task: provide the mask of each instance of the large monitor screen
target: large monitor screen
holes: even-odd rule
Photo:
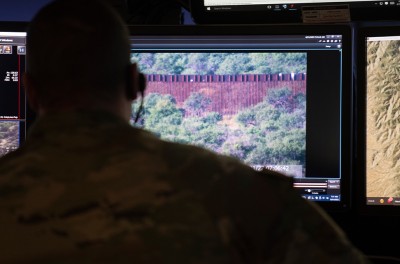
[[[191,10],[196,22],[201,24],[224,23],[246,24],[251,23],[277,23],[298,23],[303,21],[302,12],[303,8],[310,7],[322,8],[336,6],[339,8],[348,8],[351,21],[364,20],[398,20],[398,15],[400,11],[400,0],[387,1],[365,0],[355,0],[351,1],[343,0],[296,0],[292,1],[270,0],[201,0],[199,1],[191,1]],[[337,10],[330,10],[328,16],[338,16]]]
[[[359,104],[358,111],[359,116],[358,143],[358,157],[357,176],[360,180],[360,201],[363,209],[370,212],[382,210],[396,210],[400,214],[400,145],[399,141],[400,129],[400,38],[400,26],[395,26],[379,27],[360,28],[358,35],[359,50],[358,71],[358,100]]]
[[[350,29],[345,26],[231,26],[163,26],[132,26],[131,31],[132,50],[130,59],[138,65],[147,78],[147,87],[144,100],[144,113],[135,125],[139,126],[166,140],[200,146],[222,154],[232,156],[257,169],[267,168],[281,172],[294,179],[294,187],[307,199],[323,203],[327,208],[345,209],[349,206],[350,152],[350,101],[351,94],[350,71]],[[139,109],[136,102],[133,114]]]
[[[15,149],[25,140],[26,120],[26,104],[25,95],[21,80],[25,67],[25,42],[26,38],[25,25],[21,24],[0,23],[0,157]]]

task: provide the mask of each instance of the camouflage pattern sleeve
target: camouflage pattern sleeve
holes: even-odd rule
[[[345,236],[322,211],[305,200],[293,190],[291,179],[270,171],[258,172],[235,159],[219,155],[197,147],[161,141],[149,133],[131,127],[115,117],[97,113],[79,113],[75,114],[56,115],[37,122],[30,132],[29,138],[22,147],[0,159],[0,264],[132,264],[205,264],[249,264],[264,263],[277,264],[328,263],[366,263],[365,259],[347,240]]]
[[[235,256],[236,263],[259,263],[282,264],[322,263],[326,264],[341,263],[369,263],[368,259],[350,243],[342,231],[320,207],[304,199],[294,190],[290,179],[271,171],[265,171],[250,175],[244,179],[241,174],[231,175],[218,183],[211,196],[210,203],[213,213],[216,217],[220,231],[224,240],[229,246]],[[220,194],[228,194],[228,198]]]

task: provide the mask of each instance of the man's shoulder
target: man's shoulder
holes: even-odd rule
[[[253,169],[249,166],[244,164],[243,162],[236,158],[218,153],[200,146],[164,141],[162,141],[162,150],[164,154],[166,160],[170,165],[181,163],[181,166],[190,166],[194,169],[212,169],[216,171],[221,171],[228,173],[232,171],[239,170],[248,171]]]
[[[217,152],[204,147],[189,144],[170,141],[162,139],[147,131],[131,127],[126,131],[129,135],[132,146],[137,150],[152,157],[150,160],[156,166],[162,164],[165,170],[172,174],[187,174],[192,179],[198,177],[207,180],[213,180],[226,176],[239,179],[242,181],[253,181],[253,176],[262,181],[268,181],[272,184],[283,185],[286,187],[292,183],[292,179],[278,172],[264,168],[260,169],[256,169],[237,158],[223,154]],[[141,166],[148,166],[147,162],[138,165]]]
[[[200,147],[182,144],[167,142],[163,142],[166,162],[172,167],[177,167],[188,172],[191,176],[210,180],[213,182],[219,182],[224,185],[246,186],[250,185],[259,184],[263,185],[271,189],[272,191],[285,192],[292,188],[293,179],[279,172],[264,168],[260,169],[254,168],[235,157],[230,156],[217,153],[213,151]]]

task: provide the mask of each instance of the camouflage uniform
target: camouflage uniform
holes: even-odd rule
[[[234,159],[221,156],[200,148],[161,141],[149,133],[132,127],[117,117],[104,113],[78,112],[74,113],[48,115],[38,120],[31,129],[26,143],[16,151],[3,157],[0,162],[0,263],[54,263],[58,264],[101,263],[205,263],[366,263],[364,257],[348,241],[344,235],[320,210],[303,199],[293,190],[289,179],[272,172],[257,172]]]

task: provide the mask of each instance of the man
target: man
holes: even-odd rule
[[[195,147],[164,142],[144,131],[131,127],[129,123],[132,102],[143,87],[136,65],[130,65],[128,34],[121,19],[105,4],[98,1],[60,0],[50,4],[40,11],[32,21],[27,35],[27,71],[24,80],[30,105],[37,112],[38,118],[30,130],[26,143],[16,151],[2,158],[0,162],[0,263],[190,263],[367,263],[362,254],[350,244],[346,237],[321,210],[303,199],[292,189],[290,180],[279,174],[268,171],[258,172],[234,159],[217,155],[211,152]]]

